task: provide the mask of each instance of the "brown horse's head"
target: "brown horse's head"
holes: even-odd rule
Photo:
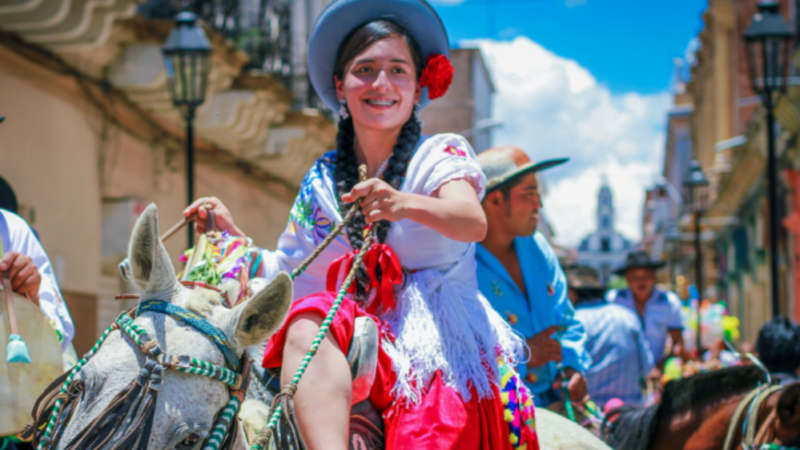
[[[742,419],[731,425],[736,408],[745,396],[763,380],[763,374],[754,365],[720,370],[670,382],[666,385],[662,403],[648,408],[625,407],[615,412],[614,423],[605,432],[605,441],[618,450],[676,450],[694,448],[723,448],[729,427],[734,426],[733,448],[739,448],[742,441]],[[755,439],[756,449],[762,444],[774,443],[787,447],[800,447],[800,383],[794,383],[774,393],[761,404],[755,428],[758,432]]]
[[[774,426],[774,441],[784,446],[791,446],[796,447],[800,446],[800,381],[788,386],[782,390],[776,408],[776,420]]]
[[[763,372],[754,366],[727,368],[712,372],[703,373],[670,382],[665,385],[661,403],[647,408],[626,407],[615,412],[614,423],[604,430],[604,440],[612,447],[618,450],[668,449],[673,450],[688,448],[695,443],[704,443],[690,448],[722,448],[728,424],[739,401],[765,378]]]

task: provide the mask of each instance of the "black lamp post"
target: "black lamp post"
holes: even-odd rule
[[[193,122],[196,108],[204,102],[210,66],[210,57],[212,48],[202,27],[197,24],[197,17],[193,12],[183,11],[176,16],[176,25],[170,33],[162,50],[164,57],[164,62],[172,98],[174,104],[181,112],[186,122],[186,179],[187,205],[192,203],[194,199],[194,149]],[[188,248],[193,247],[193,227],[189,226],[187,236]]]
[[[694,212],[695,257],[695,274],[698,293],[697,324],[696,344],[698,352],[698,356],[701,356],[701,318],[700,307],[703,294],[703,269],[700,222],[701,216],[707,205],[707,191],[708,181],[702,170],[700,163],[696,160],[692,160],[689,165],[689,170],[686,178],[683,183],[685,191],[684,201],[684,207],[688,211]]]
[[[778,235],[779,227],[777,189],[777,166],[774,137],[774,113],[775,99],[772,93],[781,93],[786,91],[791,47],[790,43],[793,34],[780,12],[778,3],[770,0],[761,0],[758,11],[753,17],[750,25],[743,37],[746,45],[749,74],[753,91],[760,96],[767,113],[768,165],[767,169],[768,185],[771,289],[772,311],[774,316],[779,314]]]

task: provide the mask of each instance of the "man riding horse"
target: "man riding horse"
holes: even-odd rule
[[[682,305],[681,300],[672,292],[662,290],[656,287],[656,270],[664,266],[664,262],[652,260],[647,252],[641,251],[629,253],[625,265],[614,273],[625,277],[629,288],[611,290],[607,293],[606,300],[629,308],[639,316],[657,368],[661,368],[668,357],[673,356],[684,357],[686,353],[683,344],[681,313]],[[670,338],[672,347],[666,350],[667,338]]]
[[[541,233],[537,232],[538,215],[542,205],[535,173],[564,163],[568,159],[557,159],[533,163],[521,148],[503,146],[490,149],[480,154],[478,160],[488,179],[487,194],[482,203],[489,225],[486,237],[478,246],[476,258],[478,263],[478,279],[480,290],[498,312],[526,339],[530,352],[530,359],[518,369],[529,389],[534,393],[536,406],[545,407],[564,398],[562,392],[562,377],[572,401],[581,401],[588,394],[584,375],[591,365],[591,358],[585,349],[586,335],[583,324],[574,318],[574,309],[567,296],[567,285],[563,270],[552,247]]]

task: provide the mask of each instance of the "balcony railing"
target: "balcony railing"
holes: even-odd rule
[[[243,69],[258,69],[270,74],[282,82],[291,90],[293,75],[291,56],[292,45],[291,38],[291,0],[149,0],[139,6],[138,11],[143,17],[154,19],[171,19],[184,8],[195,13],[207,24],[215,30],[235,42],[238,47],[250,56],[250,61]]]

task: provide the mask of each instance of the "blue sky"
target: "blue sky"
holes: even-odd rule
[[[445,1],[439,0],[432,2],[445,23],[452,43],[457,43],[465,39],[489,38],[505,40],[523,35],[562,57],[575,60],[590,71],[599,82],[609,87],[612,93],[634,91],[645,94],[668,90],[671,77],[672,58],[682,56],[690,40],[697,35],[702,26],[701,15],[707,4],[707,0],[483,0]]]
[[[614,198],[617,230],[636,242],[641,237],[641,217],[645,189],[653,185],[662,171],[666,116],[671,104],[671,84],[674,58],[685,56],[687,46],[702,28],[701,16],[708,0],[434,0],[433,4],[445,22],[452,45],[480,46],[496,86],[493,115],[503,125],[493,132],[494,145],[518,145],[535,160],[567,156],[570,163],[543,173],[546,190],[544,197],[544,213],[555,230],[556,243],[574,248],[595,226],[596,193],[604,179],[608,179]]]

